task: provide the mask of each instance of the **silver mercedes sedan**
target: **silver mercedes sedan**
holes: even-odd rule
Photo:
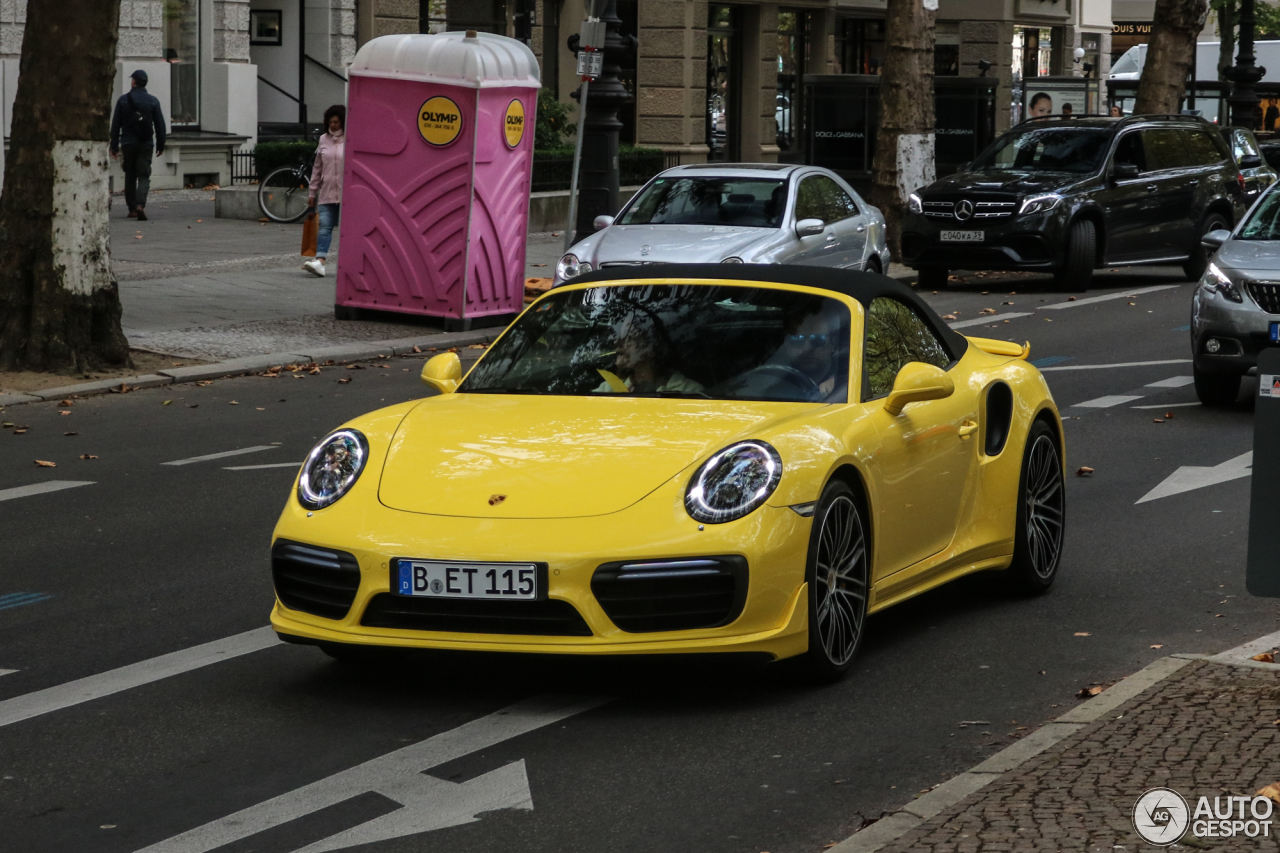
[[[597,232],[574,244],[556,266],[555,285],[595,269],[658,263],[761,263],[802,264],[884,272],[890,263],[883,216],[836,174],[824,168],[784,164],[757,163],[753,164],[691,164],[667,170],[652,178],[614,217],[600,216],[595,221]]]
[[[1216,251],[1194,294],[1191,321],[1194,385],[1198,397],[1204,405],[1227,405],[1237,400],[1243,375],[1256,375],[1258,353],[1265,347],[1280,346],[1280,184],[1272,184],[1232,232],[1225,229],[1208,232],[1201,241],[1206,248]]]

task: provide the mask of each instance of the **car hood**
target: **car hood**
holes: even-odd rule
[[[813,404],[734,402],[671,399],[503,395],[456,393],[425,400],[403,419],[390,442],[379,488],[380,502],[393,509],[433,515],[491,518],[564,518],[606,515],[632,505],[699,460],[740,436],[754,435],[792,413],[814,408]]]
[[[1263,275],[1280,275],[1280,241],[1262,240],[1245,240],[1231,239],[1222,245],[1213,260],[1221,267]]]
[[[774,228],[695,225],[611,225],[596,235],[590,258],[594,264],[618,262],[700,263],[716,263],[727,257],[738,255],[750,247],[776,237],[779,230]]]
[[[1059,190],[1079,182],[1083,176],[1073,173],[999,171],[962,172],[937,181],[926,189],[926,193],[981,192],[1009,193],[1023,195]]]

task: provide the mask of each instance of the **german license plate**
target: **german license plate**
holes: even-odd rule
[[[535,600],[537,596],[537,566],[527,563],[486,563],[408,560],[400,559],[396,565],[395,587],[398,595],[445,598],[520,600]]]
[[[1270,322],[1269,337],[1272,342],[1280,342],[1280,322]]]
[[[984,238],[984,231],[964,230],[942,230],[940,236],[941,241],[946,242],[983,242]]]

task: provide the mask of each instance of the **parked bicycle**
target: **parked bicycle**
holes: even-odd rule
[[[275,222],[290,223],[300,221],[308,213],[307,201],[309,194],[309,183],[315,156],[314,150],[300,158],[296,164],[279,167],[260,180],[258,192],[258,202],[263,215]]]

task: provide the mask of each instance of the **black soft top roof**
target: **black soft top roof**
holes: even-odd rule
[[[809,266],[778,264],[653,264],[614,267],[581,275],[563,284],[603,283],[642,279],[701,279],[789,284],[826,290],[845,295],[859,301],[865,309],[876,297],[888,296],[910,305],[929,324],[936,335],[943,340],[956,358],[961,357],[968,346],[965,337],[952,329],[910,288],[898,281],[878,273]]]

